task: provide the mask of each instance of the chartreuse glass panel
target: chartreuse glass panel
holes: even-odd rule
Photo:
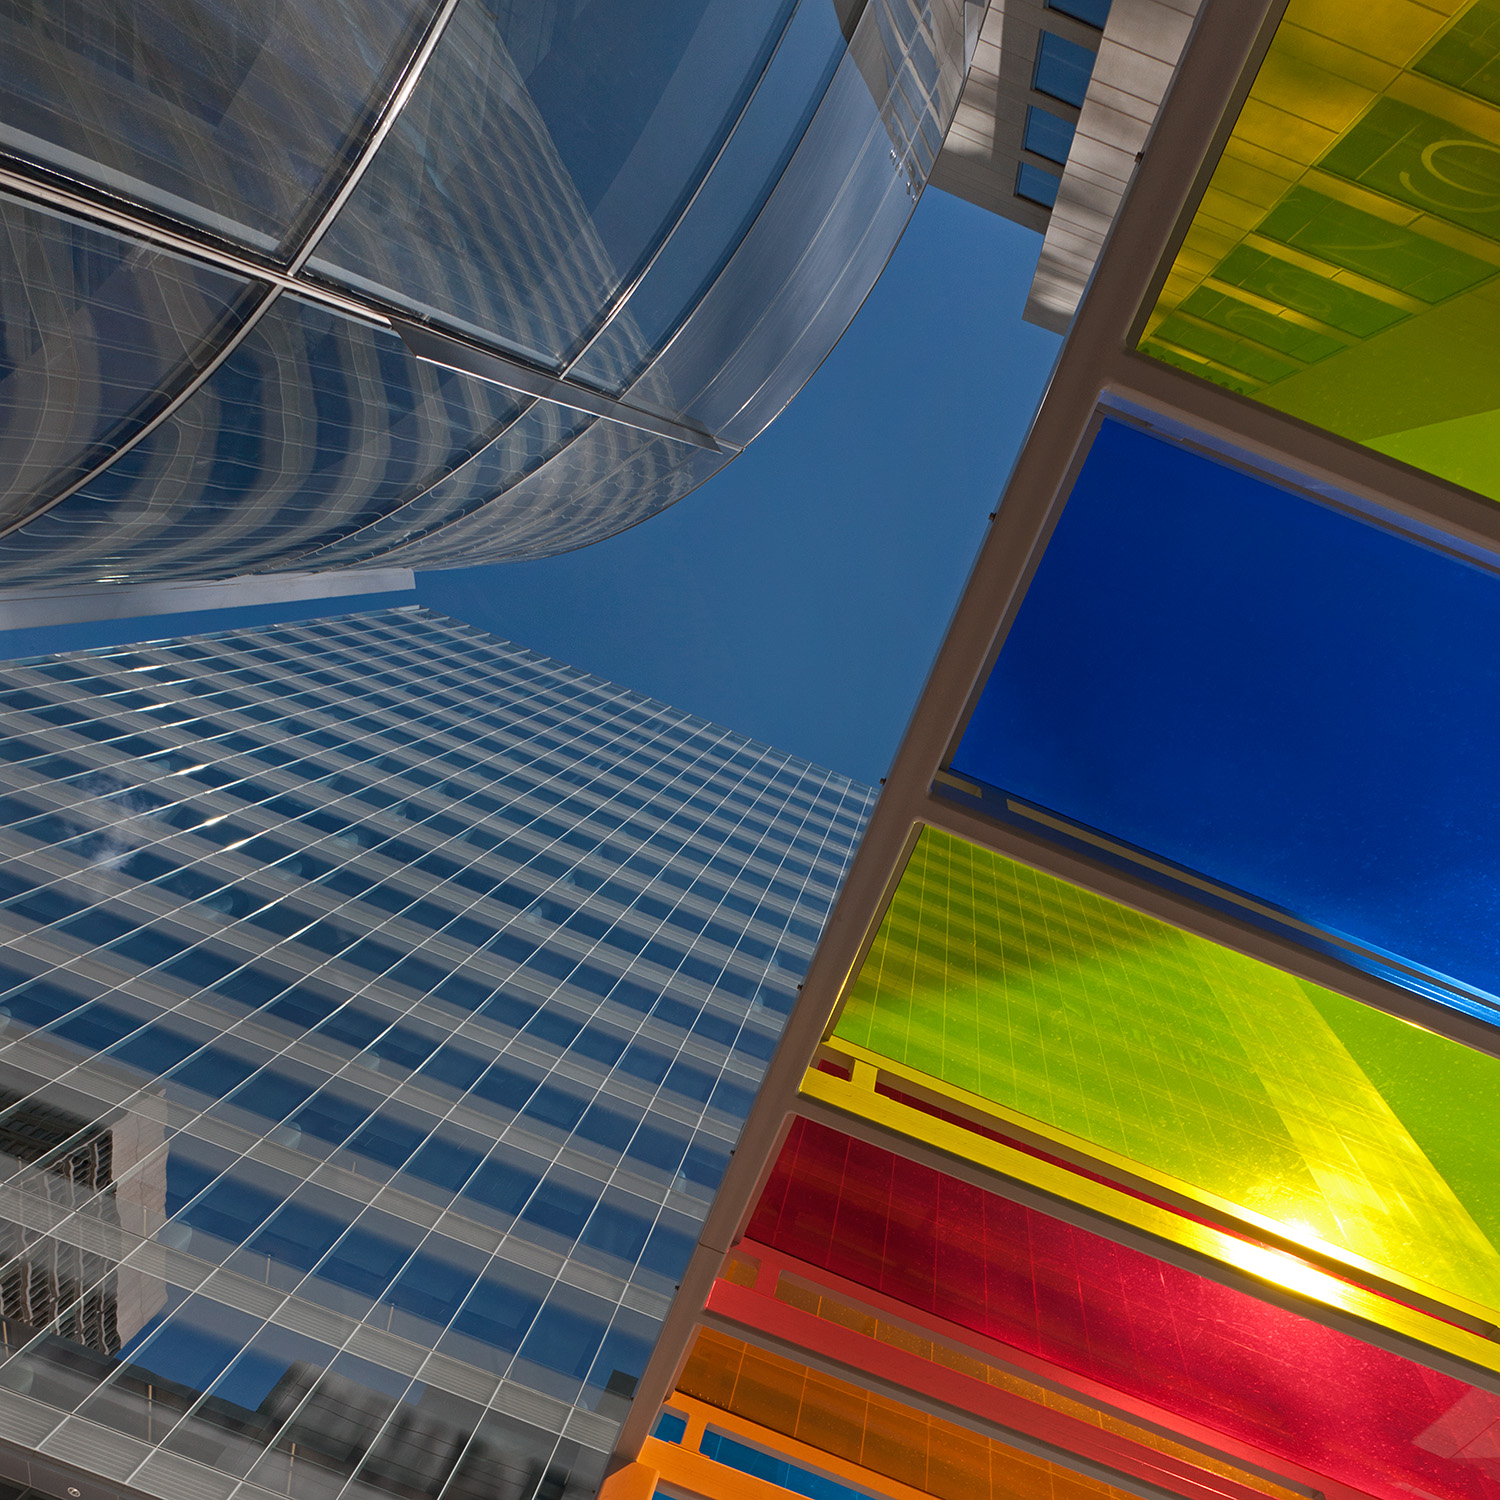
[[[994,1104],[1051,1135],[1244,1216],[1298,1242],[1362,1258],[1459,1306],[1500,1310],[1500,1062],[935,829],[923,830],[833,1035]]]
[[[1143,334],[1142,351],[1488,496],[1500,499],[1500,257],[1500,0],[1434,4],[1424,0],[1291,0]]]

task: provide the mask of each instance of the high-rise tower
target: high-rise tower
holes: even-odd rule
[[[872,800],[868,789],[661,704],[423,612],[393,612],[31,661],[4,668],[0,1105],[3,1235],[0,1473],[48,1492],[192,1497],[587,1496],[598,1481]]]

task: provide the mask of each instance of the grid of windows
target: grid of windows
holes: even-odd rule
[[[870,807],[870,790],[695,718],[422,611],[396,611],[15,664],[0,676],[0,1329],[0,1420],[20,1421],[55,1455],[151,1493],[307,1495],[487,1494],[528,1474],[587,1489],[598,1476]]]

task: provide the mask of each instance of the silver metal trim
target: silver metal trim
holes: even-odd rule
[[[520,363],[433,329],[392,316],[389,323],[417,359],[450,368],[496,385],[643,431],[716,453],[741,451],[729,445],[723,445],[701,428],[652,414],[563,379],[549,376]]]

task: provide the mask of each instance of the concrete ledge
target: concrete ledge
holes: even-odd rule
[[[411,569],[391,568],[361,571],[248,575],[221,580],[0,589],[0,630],[24,628],[299,601],[312,599],[413,590],[415,577]]]

